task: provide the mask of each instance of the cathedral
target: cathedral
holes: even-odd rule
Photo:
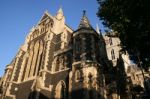
[[[97,27],[96,31],[91,25],[84,11],[77,30],[71,29],[65,22],[65,16],[61,7],[57,12],[55,16],[53,16],[46,11],[36,26],[32,28],[26,37],[24,44],[20,48],[10,64],[6,66],[5,72],[3,76],[0,81],[0,99],[141,99],[141,92],[143,92],[143,79],[139,70],[140,82],[133,84],[133,80],[136,80],[136,78],[132,79],[134,73],[130,73],[131,67],[137,67],[135,66],[131,66],[130,62],[127,64],[130,59],[128,59],[127,54],[120,54],[120,49],[119,45],[120,43],[119,39],[115,39],[107,36],[104,37]],[[133,85],[139,85],[141,89],[139,94],[133,93]],[[115,42],[115,45],[112,43]]]

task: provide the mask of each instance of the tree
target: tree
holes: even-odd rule
[[[97,16],[102,20],[104,25],[110,29],[111,29],[118,32],[119,37],[122,43],[123,49],[127,50],[128,52],[134,56],[139,57],[134,59],[137,62],[139,62],[138,59],[139,58],[141,62],[142,60],[143,66],[146,70],[150,65],[150,15],[149,11],[150,7],[150,0],[97,0],[99,5],[99,10],[98,8]]]

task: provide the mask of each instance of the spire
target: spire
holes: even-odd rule
[[[83,15],[78,28],[84,28],[82,27],[91,28],[90,22],[89,21],[87,17],[86,16],[86,11],[84,9],[83,14]]]
[[[100,33],[100,32],[98,24],[96,24],[96,31],[99,35]]]
[[[63,17],[64,17],[62,8],[60,7],[58,11],[57,10],[56,18],[59,20],[63,19]]]
[[[62,7],[60,7],[57,13],[58,14],[62,14],[63,16],[63,12]]]
[[[99,26],[100,25],[96,24],[96,32],[101,36],[102,36],[101,29],[100,31]]]

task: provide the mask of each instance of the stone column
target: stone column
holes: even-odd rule
[[[14,67],[11,79],[11,81],[13,81],[16,74],[17,67],[19,60],[20,57],[22,53],[21,50],[16,57],[16,61]]]
[[[44,71],[47,71],[48,70],[47,66],[48,66],[49,55],[50,51],[49,53],[52,37],[53,39],[53,33],[50,33],[48,32],[45,39],[46,43],[46,51],[44,65]],[[44,82],[46,78],[45,79],[46,73],[47,72],[43,72],[42,75],[43,80],[43,84],[45,83]],[[44,86],[45,85],[43,85],[43,86]]]

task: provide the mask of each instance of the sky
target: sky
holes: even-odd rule
[[[24,43],[26,35],[27,35],[32,27],[36,25],[41,18],[45,11],[48,10],[49,13],[54,16],[60,7],[62,8],[66,19],[65,20],[67,25],[71,27],[75,31],[78,27],[80,20],[82,16],[83,10],[86,10],[86,14],[90,22],[94,29],[95,28],[97,23],[102,31],[105,29],[97,17],[96,14],[98,10],[98,5],[97,0],[0,0],[0,48],[0,75],[1,77],[4,73],[4,72],[6,65],[8,65],[15,56],[20,46]]]

